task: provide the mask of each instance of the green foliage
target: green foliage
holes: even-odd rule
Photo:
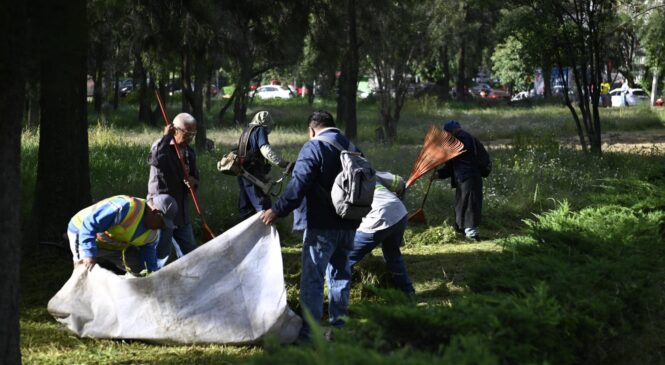
[[[646,60],[649,65],[653,67],[662,67],[665,62],[665,44],[662,39],[665,39],[665,12],[660,8],[651,11],[646,25],[642,29],[641,44],[646,54]]]
[[[453,226],[446,224],[437,226],[430,227],[420,231],[413,229],[406,232],[404,238],[405,244],[418,246],[422,245],[447,243],[456,242],[457,234]]]
[[[568,204],[563,203],[558,208],[527,221],[529,235],[504,240],[504,252],[493,256],[468,271],[471,294],[453,300],[449,306],[415,306],[388,302],[356,306],[356,320],[352,321],[350,342],[360,342],[363,346],[385,351],[406,347],[453,357],[462,363],[567,363],[609,361],[621,358],[627,353],[639,357],[640,353],[631,352],[631,336],[649,327],[648,318],[659,314],[665,299],[657,278],[665,274],[665,246],[657,228],[664,216],[663,212],[643,213],[627,208],[608,206],[572,212]]]
[[[377,106],[368,103],[360,109],[360,146],[377,167],[407,176],[427,126],[452,115],[483,138],[511,137],[487,143],[496,168],[485,183],[482,235],[497,241],[467,242],[451,228],[453,193],[447,182],[434,182],[424,208],[430,227],[408,227],[402,251],[418,295],[416,305],[395,289],[378,249],[355,269],[351,294],[351,322],[347,330],[333,332],[333,342],[322,342],[315,347],[266,344],[263,348],[202,345],[168,347],[140,342],[79,339],[66,332],[46,313],[45,304],[72,272],[69,254],[51,249],[32,251],[25,257],[22,281],[22,351],[25,363],[239,363],[246,361],[261,363],[419,364],[444,362],[465,364],[532,363],[654,363],[662,353],[665,324],[661,283],[665,268],[660,228],[665,226],[665,158],[658,148],[628,153],[605,152],[602,156],[589,156],[568,147],[565,109],[554,106],[527,108],[488,108],[432,103],[429,110],[408,104],[404,116],[411,126],[403,131],[404,144],[382,145],[370,143]],[[161,135],[161,128],[134,124],[134,110],[125,105],[118,111],[99,121],[92,116],[89,132],[91,180],[95,200],[115,194],[145,195],[148,170],[145,158],[150,144]],[[208,135],[217,143],[213,153],[198,153],[202,179],[199,195],[209,224],[218,233],[238,222],[236,181],[215,171],[215,162],[238,139],[239,128],[211,128]],[[271,144],[292,161],[307,138],[301,124],[312,108],[329,108],[335,103],[324,99],[311,107],[299,100],[256,102],[251,108],[268,108],[276,117],[278,127],[270,136]],[[301,235],[290,231],[290,218],[278,222],[289,305],[298,313]],[[31,214],[39,132],[25,129],[22,139],[23,216]],[[633,108],[622,113],[603,109],[615,128],[641,128],[642,119],[662,117],[655,112]],[[420,206],[428,181],[418,181],[405,197],[409,212]]]
[[[491,58],[493,62],[492,69],[495,77],[499,79],[504,84],[514,85],[519,90],[528,90],[529,86],[529,79],[533,71],[528,67],[529,65],[523,59],[523,45],[517,38],[510,36],[504,40],[504,42],[497,45]]]

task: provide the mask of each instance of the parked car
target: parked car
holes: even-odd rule
[[[530,93],[527,91],[521,91],[513,96],[511,99],[511,101],[518,101],[527,99],[530,97]]]
[[[292,98],[292,94],[289,90],[276,85],[265,85],[258,87],[254,92],[250,92],[250,96],[256,96],[262,99],[288,99]]]
[[[133,84],[133,80],[131,79],[126,79],[119,82],[119,93],[121,97],[125,97],[126,96],[134,89]]]
[[[487,95],[486,94],[486,98],[492,99],[495,100],[510,100],[510,93],[504,90],[500,89],[491,89]]]
[[[551,94],[554,96],[563,96],[565,91],[565,86],[563,85],[554,85],[551,89]]]
[[[647,93],[642,89],[638,88],[632,88],[627,90],[617,89],[611,90],[609,94],[611,99],[611,106],[614,107],[633,106],[641,104],[649,103],[649,97]]]
[[[486,83],[479,83],[474,86],[468,90],[471,95],[475,97],[484,97],[488,96],[492,89],[490,85]]]

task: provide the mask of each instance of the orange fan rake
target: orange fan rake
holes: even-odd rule
[[[443,130],[435,125],[431,125],[425,137],[423,145],[415,161],[410,175],[406,183],[407,188],[411,186],[421,177],[434,169],[464,152],[464,145],[451,134]],[[420,208],[409,217],[409,221],[415,223],[426,223],[426,220],[423,208],[433,180],[430,180]]]

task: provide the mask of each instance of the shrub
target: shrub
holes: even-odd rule
[[[665,300],[659,279],[665,275],[665,248],[659,232],[659,225],[665,215],[662,211],[646,213],[623,207],[613,206],[593,207],[574,212],[565,201],[557,208],[527,221],[527,235],[503,240],[504,251],[469,270],[468,284],[472,293],[460,298],[454,298],[449,306],[432,305],[423,307],[389,301],[358,306],[355,320],[350,325],[350,342],[382,351],[389,351],[406,347],[454,358],[456,363],[473,362],[466,357],[477,359],[474,363],[491,363],[495,357],[502,363],[594,363],[611,361],[640,352],[625,344],[649,328],[649,319],[658,315]]]

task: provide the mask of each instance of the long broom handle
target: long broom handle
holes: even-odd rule
[[[203,228],[214,238],[215,236],[207,224],[200,208],[199,202],[197,196],[192,187],[189,181],[190,176],[187,168],[185,164],[184,159],[180,151],[178,144],[174,143],[175,148],[177,156],[180,162],[183,172],[185,180],[185,184],[190,192],[197,212],[201,219]],[[157,90],[155,90],[155,94],[165,123],[167,126],[171,124],[160,96]]]
[[[432,184],[434,180],[435,179],[430,179],[428,186],[421,205],[421,209],[423,209],[427,198]]]

